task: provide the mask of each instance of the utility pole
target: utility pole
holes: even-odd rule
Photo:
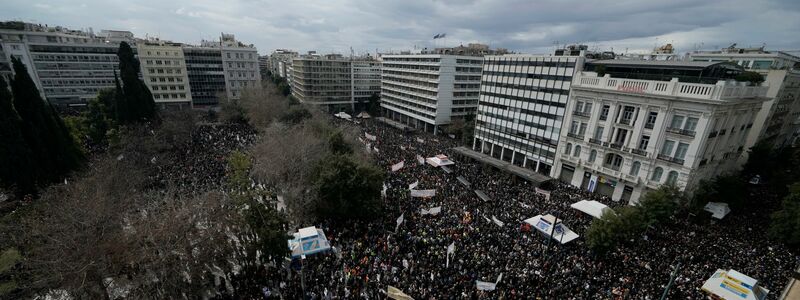
[[[666,299],[668,292],[672,285],[679,269],[680,269],[682,263],[678,262],[673,271],[671,275],[670,280],[662,295],[660,299],[662,300]]]

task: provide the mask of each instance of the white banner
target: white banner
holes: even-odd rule
[[[368,140],[375,141],[377,140],[376,136],[368,134],[369,133],[365,133],[365,136]]]
[[[425,141],[424,140],[420,138],[416,138],[416,141],[419,143],[425,143]]]
[[[373,147],[373,150],[377,153],[379,153],[379,149],[377,147]]]
[[[441,206],[437,206],[439,207],[434,207],[429,209],[425,209],[421,208],[420,210],[420,214],[422,215],[426,215],[428,214],[432,215],[436,215],[440,213],[441,211]]]
[[[408,148],[405,146],[399,146],[401,150],[405,150]]]
[[[395,231],[396,233],[398,229],[401,224],[403,223],[404,219],[404,214],[400,214],[402,215],[396,220],[396,226]]]
[[[386,197],[386,193],[388,189],[387,185],[384,182],[383,185],[382,191],[381,193],[383,197]]]
[[[494,216],[492,216],[492,221],[497,225],[501,227],[504,226],[504,222],[503,222],[499,220]]]
[[[393,172],[395,172],[403,168],[404,166],[404,161],[402,161],[398,163],[391,166],[392,173]],[[377,153],[377,148],[376,151]]]
[[[420,181],[415,181],[415,182],[409,185],[409,190],[412,190],[418,186],[419,182]]]
[[[413,300],[413,298],[406,294],[402,291],[392,286],[388,286],[387,289],[386,293],[388,298],[398,300]]]
[[[476,287],[478,290],[485,291],[491,291],[495,290],[496,286],[496,284],[491,282],[487,282],[476,280]]]
[[[450,268],[449,267],[449,259],[451,254],[454,254],[455,249],[454,242],[452,242],[447,248],[447,253],[446,251],[447,256],[446,267]]]
[[[425,158],[419,155],[416,156],[418,162],[420,165],[424,165],[425,163]]]
[[[435,190],[411,190],[411,197],[416,197],[427,198],[434,197],[435,195]]]

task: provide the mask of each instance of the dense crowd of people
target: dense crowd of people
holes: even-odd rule
[[[254,143],[257,137],[257,131],[246,124],[204,124],[197,126],[192,132],[191,139],[186,145],[177,145],[177,149],[167,152],[165,157],[154,156],[151,160],[156,169],[150,179],[154,185],[162,187],[171,187],[177,189],[177,192],[187,192],[191,193],[219,189],[224,180],[228,155],[235,150],[241,151]]]
[[[764,238],[768,220],[765,207],[755,207],[750,211],[735,211],[719,222],[702,221],[680,214],[604,256],[597,255],[588,250],[583,237],[563,245],[526,225],[523,220],[542,214],[555,214],[572,230],[583,236],[593,217],[569,207],[572,203],[586,199],[596,200],[612,207],[625,205],[560,182],[551,184],[549,198],[536,192],[532,183],[465,159],[454,159],[452,140],[423,133],[409,134],[373,120],[359,125],[360,131],[376,137],[374,141],[362,136],[364,151],[370,151],[379,165],[386,170],[385,217],[372,222],[351,222],[345,225],[321,224],[333,248],[331,252],[309,256],[286,265],[289,270],[271,272],[265,294],[286,299],[301,299],[304,292],[311,299],[385,298],[387,286],[394,286],[416,299],[658,299],[664,290],[674,269],[679,266],[674,283],[669,291],[668,299],[705,299],[705,294],[699,289],[716,269],[734,269],[759,280],[760,285],[771,290],[769,298],[776,299],[800,258],[781,245],[773,245]],[[418,156],[430,157],[443,153],[456,161],[450,172],[417,162]],[[418,181],[417,189],[435,189],[435,196],[428,198],[410,197],[409,185]],[[476,280],[497,284],[494,291],[479,291],[476,286]],[[420,210],[441,206],[441,212],[435,215],[422,214]],[[752,199],[769,198],[769,191],[756,191]],[[391,166],[403,161],[405,167],[391,172]],[[489,199],[484,201],[474,191],[481,190]],[[448,248],[451,244],[454,250],[448,257]]]

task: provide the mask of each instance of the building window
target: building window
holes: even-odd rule
[[[679,143],[676,149],[675,156],[676,160],[677,159],[683,160],[688,150],[688,147],[689,145],[685,143]]]
[[[600,116],[600,120],[604,120],[603,121],[607,120],[608,115],[610,110],[610,106],[608,105],[603,105]]]
[[[678,128],[678,129],[682,127],[684,119],[684,117],[680,115],[674,115],[671,122],[670,127],[671,128]]]
[[[567,143],[566,147],[565,148],[564,153],[565,155],[569,155],[571,153],[572,149],[572,145],[571,143]]]
[[[672,153],[675,142],[670,140],[666,140],[663,145],[661,151],[660,155],[670,156]]]
[[[639,172],[641,165],[641,163],[637,161],[635,162],[634,162],[632,166],[629,174],[632,176],[637,176]]]
[[[676,185],[678,174],[676,171],[670,171],[666,180],[666,184],[668,185],[672,185],[672,186]]]
[[[575,148],[573,156],[578,157],[580,157],[581,151],[581,147],[580,145],[576,145]]]
[[[630,106],[624,106],[622,115],[622,119],[619,122],[627,125],[630,125],[632,120],[635,109],[634,107]]]
[[[684,126],[684,129],[688,131],[695,131],[698,122],[698,118],[694,117],[688,117]]]
[[[651,111],[650,113],[649,111],[648,117],[646,123],[646,128],[650,128],[651,130],[654,126],[658,115],[658,112]]]
[[[643,135],[640,140],[638,147],[639,150],[646,150],[646,149],[649,143],[650,137],[651,136]]]
[[[606,155],[605,163],[605,167],[611,168],[612,170],[619,171],[624,160],[622,156],[612,153],[610,153]]]
[[[660,182],[663,171],[664,170],[660,167],[656,167],[652,174],[651,179],[653,181]]]
[[[588,162],[592,163],[596,160],[597,152],[596,150],[591,150],[590,153],[588,160]]]
[[[603,130],[604,132],[604,127],[599,126],[599,127],[596,128],[594,136],[594,139],[598,141],[598,142],[602,140]]]

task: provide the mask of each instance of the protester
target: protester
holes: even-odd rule
[[[685,215],[677,215],[664,225],[649,230],[640,238],[602,257],[589,252],[583,237],[564,245],[548,240],[536,230],[523,226],[523,220],[541,214],[554,214],[579,235],[583,235],[593,218],[568,206],[583,199],[596,200],[612,207],[625,205],[566,184],[553,184],[549,199],[535,192],[534,184],[465,159],[454,159],[452,148],[457,145],[449,139],[422,133],[408,134],[375,121],[355,125],[350,121],[336,120],[338,126],[358,126],[362,132],[377,137],[374,141],[364,138],[379,165],[386,170],[385,217],[371,223],[351,222],[346,225],[312,224],[322,227],[335,251],[313,255],[294,265],[301,266],[306,295],[313,299],[385,298],[386,287],[391,285],[418,299],[658,299],[663,291],[677,262],[682,263],[669,293],[668,299],[705,299],[699,287],[717,269],[734,269],[757,279],[761,285],[773,291],[768,297],[775,300],[800,258],[781,245],[770,245],[764,238],[767,219],[764,207],[754,207],[752,212],[734,212],[724,220],[715,224],[690,222]],[[301,272],[276,269],[268,279],[272,296],[287,299],[302,299]],[[417,162],[417,155],[429,157],[443,153],[456,161],[451,173]],[[436,196],[429,198],[411,198],[408,185],[418,181],[417,189],[436,189]],[[494,291],[477,291],[475,280],[494,282],[502,273],[502,278]],[[420,209],[442,206],[441,214],[420,214]],[[484,201],[474,194],[476,189],[484,192],[491,200]],[[405,160],[402,169],[391,171],[390,166]],[[447,266],[447,249],[452,243],[454,247]],[[469,187],[457,180],[460,175],[470,183]],[[491,221],[493,217],[504,223],[502,227]],[[769,191],[753,197],[766,198]],[[397,218],[402,215],[402,223],[397,227]]]

